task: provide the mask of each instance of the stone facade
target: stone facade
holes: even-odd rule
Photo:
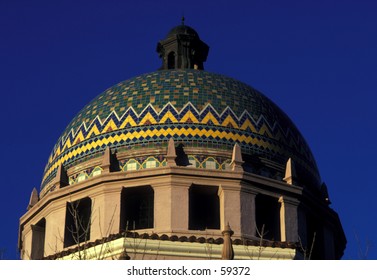
[[[266,225],[273,227],[277,225],[278,229],[265,229],[270,231],[277,230],[280,234],[276,235],[277,248],[295,244],[295,249],[291,252],[292,258],[302,257],[302,249],[299,245],[299,241],[308,240],[306,229],[299,229],[299,209],[309,208],[313,211],[312,203],[320,205],[319,201],[309,201],[313,198],[305,194],[302,187],[241,171],[223,170],[211,170],[177,166],[165,166],[157,168],[123,172],[117,171],[99,175],[70,186],[63,187],[50,193],[39,200],[21,219],[20,239],[23,259],[28,259],[37,255],[33,246],[35,236],[40,235],[39,231],[44,231],[44,238],[40,237],[39,245],[43,240],[44,246],[43,254],[38,257],[45,257],[62,252],[72,247],[64,247],[64,237],[67,230],[66,221],[68,203],[79,201],[85,198],[91,198],[90,238],[80,243],[84,244],[103,239],[112,234],[118,234],[122,232],[121,226],[121,219],[125,219],[122,209],[122,191],[126,189],[137,189],[141,187],[149,186],[153,191],[153,227],[145,229],[133,229],[130,225],[124,230],[132,232],[182,237],[211,237],[215,239],[222,238],[222,231],[229,222],[234,233],[232,239],[260,241],[267,238],[261,234],[261,230],[256,223],[258,212],[258,206],[255,198],[259,195],[263,195],[273,198],[277,206],[277,213],[271,213],[280,219],[274,226],[268,223],[269,218],[266,218]],[[199,207],[191,202],[190,189],[196,186],[205,189],[211,187],[215,188],[219,203],[217,209],[212,209],[219,212],[219,228],[190,229],[190,207]],[[314,211],[327,219],[321,221],[327,225],[322,228],[323,236],[323,258],[335,258],[336,246],[335,242],[336,238],[334,229],[338,221],[335,213],[329,208],[323,205]],[[161,257],[174,259],[175,255],[171,252],[158,253]],[[33,228],[44,219],[44,227]],[[145,253],[148,257],[154,259],[149,254]],[[219,257],[214,253],[213,258]],[[187,246],[194,246],[188,242]],[[104,152],[104,157],[109,156]],[[73,248],[79,244],[75,243]],[[307,216],[307,212],[302,215]]]

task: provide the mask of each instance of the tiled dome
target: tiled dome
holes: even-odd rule
[[[67,169],[93,158],[100,157],[107,146],[116,151],[133,151],[134,158],[137,149],[148,147],[157,147],[164,148],[171,137],[186,148],[195,147],[216,156],[216,151],[230,151],[236,142],[242,147],[245,171],[256,173],[263,176],[269,176],[275,179],[284,176],[280,171],[290,157],[295,163],[297,172],[301,177],[303,184],[319,187],[320,179],[314,158],[303,137],[287,115],[265,96],[251,87],[235,79],[203,71],[187,69],[183,70],[162,70],[139,76],[119,83],[99,95],[81,110],[66,128],[54,147],[46,166],[42,182],[42,189],[52,180],[61,164]],[[218,159],[216,165],[218,169],[225,169],[230,159]],[[156,150],[155,156],[163,164],[165,154]],[[200,161],[200,154],[196,160]]]

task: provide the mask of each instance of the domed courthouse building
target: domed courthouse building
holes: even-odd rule
[[[331,207],[326,185],[321,181],[315,160],[304,138],[286,114],[263,94],[242,82],[225,76],[204,71],[204,66],[209,50],[196,31],[182,22],[157,44],[157,51],[163,63],[159,70],[124,81],[109,88],[85,106],[68,125],[53,148],[44,172],[40,190],[33,189],[27,211],[20,219],[19,236],[19,248],[22,259],[341,259],[347,241],[337,214]]]

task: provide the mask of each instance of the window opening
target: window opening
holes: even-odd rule
[[[168,69],[175,69],[175,54],[174,52],[170,52],[168,56]]]
[[[307,215],[307,244],[305,248],[305,254],[306,254],[305,258],[309,259],[320,260],[325,258],[324,253],[324,243],[323,226],[318,219],[312,215],[308,214],[310,215]]]
[[[189,191],[189,229],[192,230],[219,229],[220,229],[220,205],[218,193],[218,187],[210,186],[192,186]]]
[[[45,240],[46,222],[46,221],[43,217],[37,224],[33,225],[32,226],[32,238],[31,259],[36,260],[38,260],[43,259],[44,255]]]
[[[91,199],[87,197],[73,202],[67,202],[66,207],[65,234],[64,232],[64,247],[68,247],[74,245],[79,245],[80,243],[88,241],[90,238],[91,214],[92,207],[91,203]]]
[[[120,229],[124,231],[125,230],[133,230],[149,228],[153,228],[154,224],[154,192],[151,186],[145,186],[141,187],[123,188],[121,196],[121,220]]]
[[[258,232],[257,233],[257,237],[269,240],[280,241],[281,238],[280,233],[280,208],[281,206],[277,198],[262,194],[258,194],[255,199],[256,224]]]

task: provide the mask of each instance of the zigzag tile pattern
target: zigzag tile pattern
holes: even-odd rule
[[[265,157],[285,161],[287,157],[293,157],[315,173],[317,172],[316,164],[308,146],[298,130],[285,114],[271,101],[262,94],[243,83],[224,76],[196,70],[172,70],[149,73],[123,82],[107,90],[92,101],[74,118],[57,142],[49,158],[42,183],[42,187],[53,178],[57,167],[61,164],[70,165],[76,160],[103,150],[106,146],[117,147],[128,146],[143,143],[157,143],[166,142],[171,137],[184,142],[197,142],[201,145],[212,144],[220,144],[231,148],[235,142],[239,142],[244,152],[250,154],[260,154]]]

